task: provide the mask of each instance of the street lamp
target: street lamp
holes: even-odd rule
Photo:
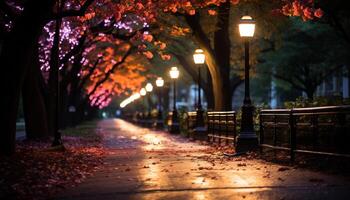
[[[140,91],[140,95],[143,96],[145,96],[147,92],[145,88],[142,88]]]
[[[251,102],[250,96],[249,79],[249,68],[250,70],[249,61],[249,39],[254,36],[255,28],[255,21],[249,16],[243,16],[240,21],[239,25],[239,29],[240,35],[244,40],[245,52],[245,94],[242,109],[241,131],[237,137],[236,152],[244,152],[256,148],[258,144],[258,139],[254,130],[253,119],[253,114],[254,108]]]
[[[202,65],[204,65],[205,61],[205,55],[203,50],[201,49],[196,49],[194,54],[193,55],[194,62],[197,66],[198,64],[198,99],[197,108],[196,113],[197,111],[196,118],[196,132],[202,131],[201,132],[205,131],[204,124],[203,113],[201,101],[201,83],[200,85],[201,79],[201,72],[200,70]]]
[[[179,133],[179,125],[177,113],[176,104],[176,80],[179,76],[179,71],[177,67],[172,67],[170,71],[169,70],[169,74],[171,78],[172,80],[173,78],[173,108],[172,117],[172,121],[170,129],[171,134],[172,133]]]
[[[161,98],[162,92],[162,88],[164,85],[164,79],[163,81],[162,77],[158,77],[156,81],[156,85],[158,89],[157,92],[158,90],[158,113],[156,125],[156,128],[161,129],[163,128],[163,124],[162,111],[162,96]]]
[[[151,83],[147,83],[145,87],[146,91],[148,92],[152,92],[153,88],[152,84]]]
[[[145,123],[145,119],[144,108],[143,111],[141,114],[142,114],[141,118],[140,122],[141,120],[141,125],[144,125]],[[143,97],[147,94],[147,92],[145,88],[142,88],[140,91],[140,95]],[[143,106],[142,105],[143,109],[145,105],[145,98],[143,98]]]
[[[150,128],[152,124],[151,115],[151,96],[149,95],[147,99],[148,101],[148,111],[147,120],[147,124]],[[145,87],[145,88],[148,93],[153,91],[153,85],[151,83],[147,83]]]

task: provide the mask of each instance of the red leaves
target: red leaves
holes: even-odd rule
[[[323,16],[324,12],[319,8],[320,9],[316,9],[314,12],[314,16],[318,18],[321,18]]]

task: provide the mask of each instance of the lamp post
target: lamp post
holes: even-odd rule
[[[176,80],[179,76],[179,71],[177,67],[172,67],[170,71],[169,70],[169,74],[171,78],[172,80],[173,78],[173,108],[172,117],[172,121],[170,129],[171,134],[172,133],[179,133],[179,125],[177,113],[176,102]]]
[[[151,124],[152,119],[151,112],[152,111],[151,106],[151,96],[149,95],[147,99],[148,101],[148,108],[147,123],[148,127],[151,127],[152,123]],[[153,91],[153,85],[151,83],[147,83],[145,87],[146,91],[149,93]]]
[[[255,28],[255,21],[249,16],[243,16],[240,21],[239,28],[240,36],[244,39],[245,53],[245,94],[242,109],[241,131],[237,137],[236,152],[243,152],[254,149],[258,146],[258,139],[256,134],[254,130],[253,119],[253,114],[254,108],[251,102],[250,96],[249,75],[249,68],[250,70],[249,61],[249,39],[254,36]]]
[[[143,88],[140,90],[140,94],[143,98],[143,105],[145,105],[145,96],[147,92],[145,88]],[[141,122],[142,127],[145,123],[145,118],[144,111],[142,112],[141,121]]]
[[[162,77],[158,77],[156,81],[156,85],[158,89],[157,92],[158,90],[158,112],[156,124],[156,128],[158,129],[162,129],[163,127],[162,109],[162,96],[161,98],[162,92],[162,88],[164,85],[164,79],[163,81]]]
[[[198,99],[196,114],[196,132],[201,132],[205,131],[204,124],[203,113],[201,101],[201,66],[204,65],[205,61],[205,57],[204,52],[202,49],[196,49],[194,54],[193,55],[194,62],[198,67]]]

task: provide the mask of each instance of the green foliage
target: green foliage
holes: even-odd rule
[[[328,106],[347,105],[349,105],[350,103],[350,99],[344,99],[340,96],[331,96],[329,97],[316,97],[312,100],[308,99],[304,97],[299,97],[294,101],[288,101],[284,103],[284,107],[289,109],[292,108],[300,108],[311,107]]]
[[[180,133],[184,135],[187,135],[188,132],[187,127],[187,114],[186,114],[188,110],[184,107],[180,107],[179,109],[178,107],[178,117],[180,129]]]
[[[290,26],[283,31],[283,37],[281,45],[275,46],[275,50],[266,52],[260,55],[260,62],[257,67],[258,72],[258,76],[262,76],[273,77],[276,84],[280,91],[296,90],[300,92],[305,92],[311,99],[317,87],[317,86],[329,76],[338,71],[339,71],[344,64],[349,63],[348,57],[349,53],[344,42],[329,25],[319,23],[312,21],[304,22],[297,18],[291,18],[289,24]]]
[[[73,127],[62,130],[62,135],[65,136],[76,137],[80,137],[95,140],[99,140],[101,139],[99,135],[96,134],[96,127],[97,121],[86,121],[88,122],[83,122],[83,123],[75,127]]]

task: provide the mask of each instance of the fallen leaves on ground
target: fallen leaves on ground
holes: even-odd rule
[[[51,141],[24,141],[17,144],[16,149],[16,153],[10,157],[0,157],[0,199],[47,199],[58,191],[64,188],[68,188],[80,183],[88,176],[103,164],[102,160],[106,153],[104,149],[100,144],[98,139],[94,138],[72,137],[62,137],[66,150],[62,151],[54,151],[50,149]]]

